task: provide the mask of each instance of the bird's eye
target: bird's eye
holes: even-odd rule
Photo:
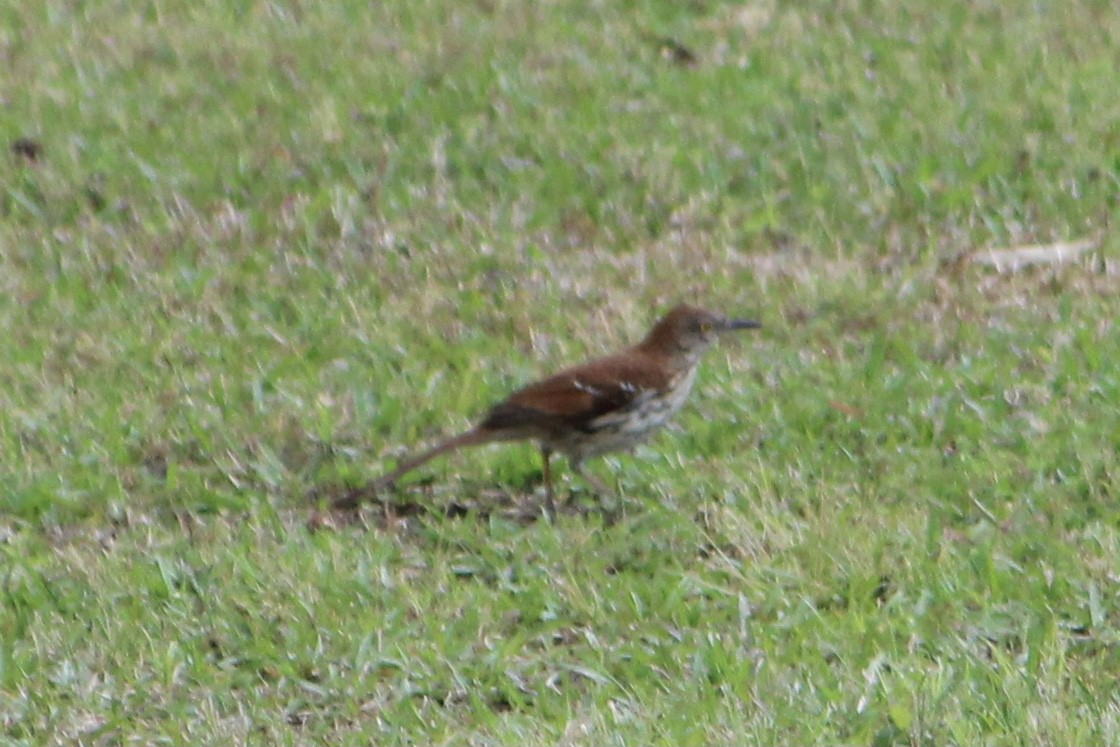
[[[713,322],[706,320],[700,322],[700,331],[705,334],[711,332],[713,328]]]

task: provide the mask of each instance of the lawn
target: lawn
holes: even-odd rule
[[[1112,229],[1120,211],[1120,17],[1110,0],[1061,3],[891,0],[538,2],[0,0],[0,745],[347,745],[1072,745],[1120,743],[1120,368],[1120,242]],[[530,444],[473,449],[426,464],[390,495],[394,510],[332,515],[329,498],[380,475],[413,450],[466,427],[514,388],[554,369],[631,343],[679,300],[764,322],[708,354],[689,405],[651,443],[588,465],[622,495],[621,519],[567,510],[553,522],[525,519],[543,495],[539,462]],[[562,471],[561,492],[579,506],[595,505],[586,485]]]

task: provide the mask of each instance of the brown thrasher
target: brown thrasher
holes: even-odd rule
[[[607,489],[582,471],[582,460],[635,446],[665,424],[684,403],[692,387],[700,358],[722,331],[760,327],[760,322],[734,319],[683,303],[670,310],[638,344],[624,351],[575,366],[513,392],[507,399],[495,405],[477,426],[401,463],[396,469],[373,482],[375,488],[392,486],[399,477],[440,455],[463,447],[503,441],[533,440],[539,443],[542,456],[547,512],[555,514],[550,457],[554,451],[567,455],[572,471],[602,491]]]

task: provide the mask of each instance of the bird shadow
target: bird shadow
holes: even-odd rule
[[[548,518],[543,501],[534,496],[519,495],[506,490],[484,489],[469,496],[457,495],[449,500],[430,484],[414,484],[407,487],[386,487],[373,482],[357,486],[341,484],[325,485],[314,488],[308,494],[310,502],[316,505],[307,523],[310,530],[328,530],[356,524],[371,524],[387,528],[399,527],[411,521],[429,519],[472,520],[483,522],[498,519],[526,526]],[[586,516],[599,510],[589,508],[578,501],[570,500],[559,503],[556,514],[563,516]]]

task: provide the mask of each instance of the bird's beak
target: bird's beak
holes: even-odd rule
[[[761,322],[754,320],[748,320],[728,319],[725,325],[725,330],[754,329],[762,327]]]

